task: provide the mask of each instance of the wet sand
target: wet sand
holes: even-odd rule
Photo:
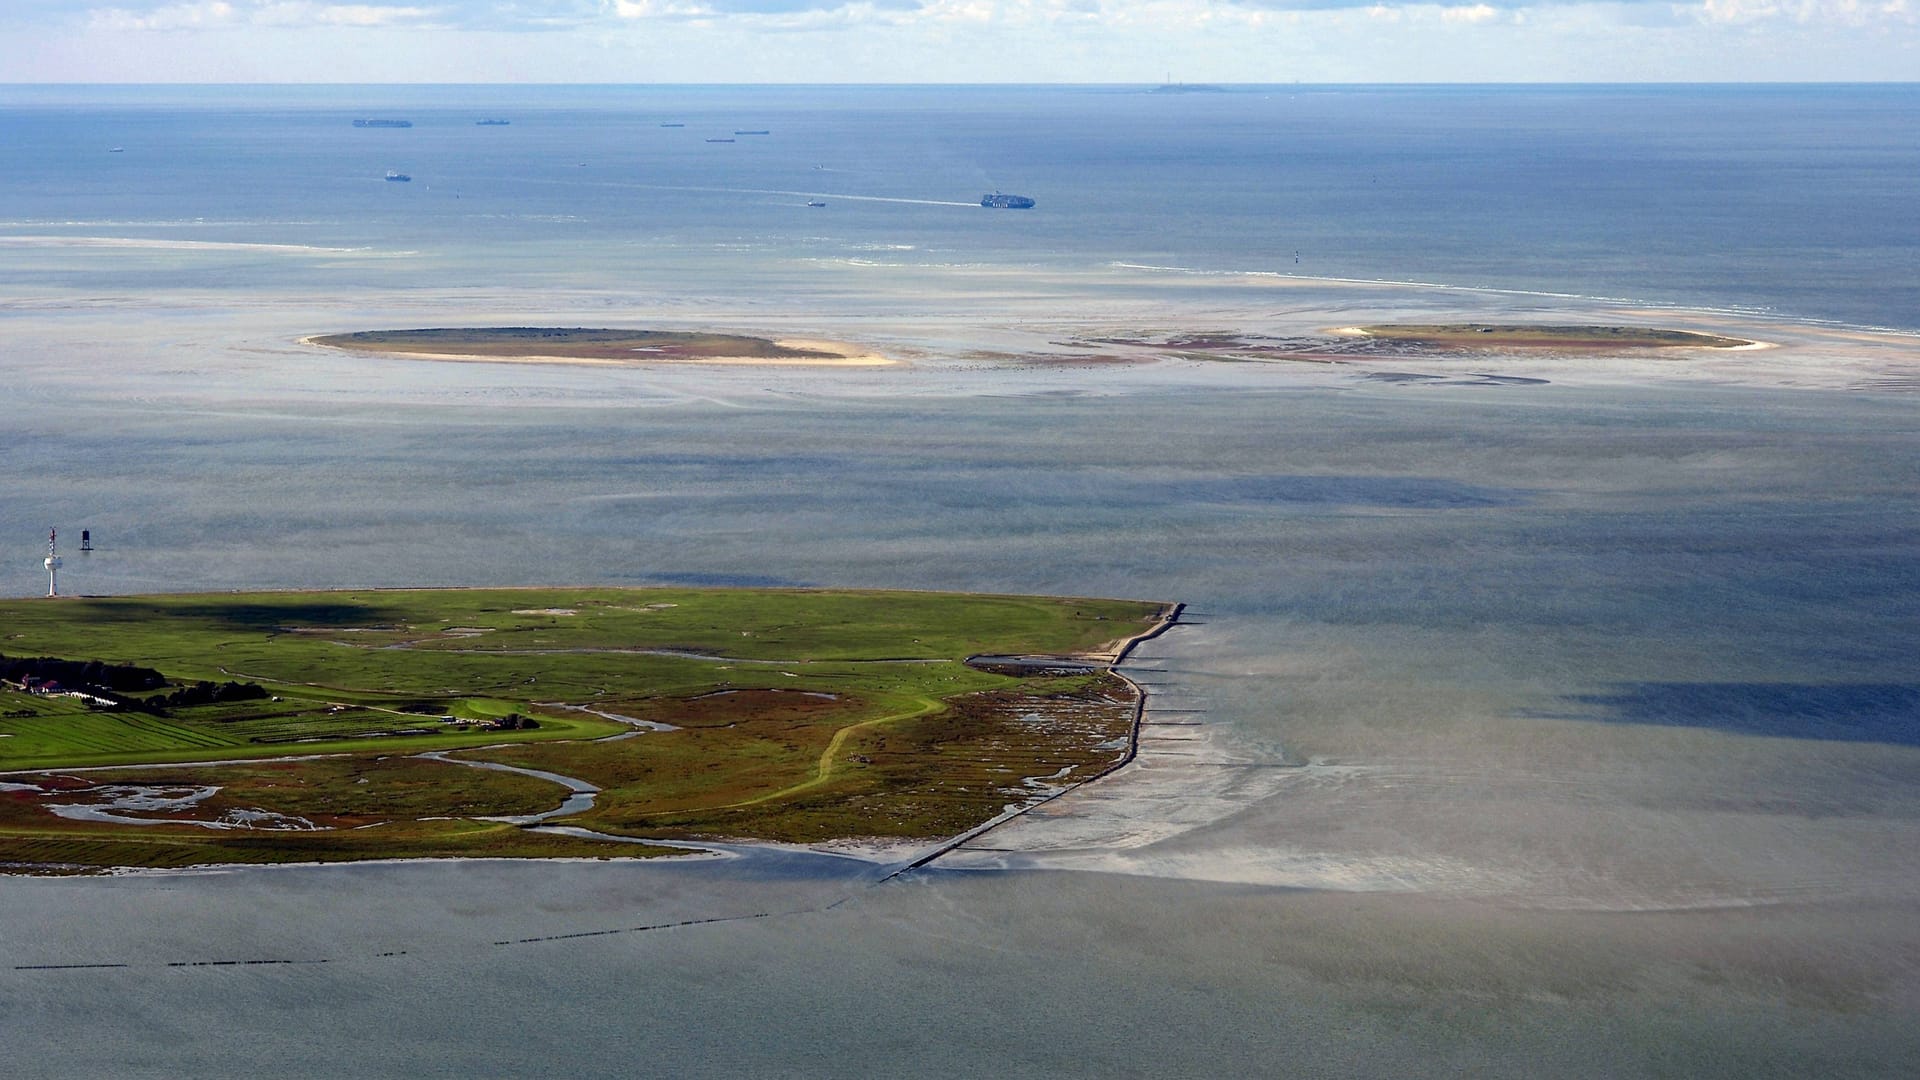
[[[624,864],[483,862],[5,881],[0,984],[15,1038],[42,1073],[221,1073],[239,1054],[284,1073],[628,1071],[639,1054],[661,1073],[1254,1074],[1552,1076],[1909,1076],[1919,1058],[1920,750],[1897,723],[1911,683],[1915,417],[1920,355],[1914,336],[1708,312],[1657,312],[1650,320],[1780,343],[1778,349],[1687,357],[1225,363],[1188,355],[1106,366],[1030,366],[982,356],[1060,355],[1059,340],[1215,329],[1280,338],[1387,320],[1624,321],[1627,309],[1292,284],[1144,300],[1058,292],[980,312],[932,299],[921,315],[847,319],[848,335],[916,361],[896,369],[418,365],[337,352],[322,374],[292,339],[341,313],[287,303],[197,312],[192,334],[159,343],[141,306],[12,307],[19,472],[2,493],[42,517],[88,515],[104,550],[65,573],[99,591],[400,583],[743,581],[1181,597],[1189,623],[1136,650],[1125,669],[1150,692],[1136,763],[883,886],[876,863],[791,853]],[[742,309],[709,320],[833,338],[819,312]],[[423,296],[353,321],[400,326],[459,298]],[[30,560],[0,568],[18,594],[45,588]],[[112,461],[143,461],[137,478],[102,477]],[[515,1002],[514,1025],[474,1002]]]
[[[388,331],[308,336],[299,340],[303,345],[407,359],[461,362],[576,365],[629,367],[659,364],[746,365],[784,367],[887,367],[900,361],[843,342],[805,339],[763,339],[730,334],[531,328],[476,328],[456,330]]]

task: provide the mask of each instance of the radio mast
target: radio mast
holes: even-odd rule
[[[63,563],[57,552],[57,531],[50,527],[48,546],[48,553],[44,561],[44,565],[49,575],[49,597],[57,596],[57,573]]]

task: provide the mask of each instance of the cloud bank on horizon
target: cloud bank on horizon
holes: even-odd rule
[[[1348,82],[1910,80],[1920,68],[1919,0],[1258,0],[368,0],[41,0],[0,14],[0,82],[1149,82],[1170,71],[1191,82]]]

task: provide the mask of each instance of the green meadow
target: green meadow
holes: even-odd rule
[[[567,815],[563,823],[618,837],[724,837],[817,841],[848,837],[932,838],[960,831],[1031,795],[1033,781],[1072,782],[1119,761],[1132,720],[1133,690],[1110,674],[997,675],[965,664],[972,654],[1101,654],[1157,624],[1162,607],[1130,601],[909,593],[691,589],[507,589],[228,594],[0,601],[0,654],[156,669],[172,691],[195,683],[244,684],[250,698],[156,708],[129,692],[121,706],[6,687],[0,696],[0,864],[63,868],[468,855],[610,857],[649,853],[643,845],[567,837],[489,818],[553,812],[569,792],[554,780],[461,764],[482,761],[562,775],[600,788],[591,807]]]

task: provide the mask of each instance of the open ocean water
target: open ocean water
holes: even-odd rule
[[[418,252],[331,287],[605,286],[615,278],[685,289],[689,270],[738,286],[852,259],[937,267],[1080,269],[1109,263],[1441,283],[1778,312],[1793,317],[1915,329],[1920,258],[1920,89],[1909,85],[1806,87],[1267,87],[1226,93],[1152,94],[1133,88],[506,88],[500,87],[0,88],[6,165],[0,202],[5,230],[307,245]],[[9,259],[7,283],[98,287],[100,277]],[[1038,214],[978,215],[980,194],[1002,189],[1038,199]],[[200,280],[245,293],[281,275],[233,271]],[[411,119],[410,129],[352,128],[359,117]],[[408,185],[381,181],[387,169],[413,176]]]
[[[1328,327],[1382,314],[1521,320],[1702,319],[1914,362],[1920,296],[1920,87],[1286,87],[1173,95],[1118,88],[0,88],[0,592],[40,593],[44,528],[93,529],[99,552],[69,555],[63,585],[81,591],[609,582],[958,588],[1187,600],[1197,622],[1154,643],[1138,662],[1162,715],[1139,765],[933,871],[875,889],[850,867],[779,858],[644,865],[462,863],[0,882],[0,1032],[20,1075],[633,1075],[1043,1075],[1908,1076],[1920,1069],[1920,714],[1920,398],[1904,392],[1796,388],[1574,361],[1539,384],[1379,382],[1312,365],[1030,366],[993,354],[1073,332]],[[913,355],[914,367],[856,370],[532,367],[384,361],[307,349],[299,338],[343,329],[493,324],[650,325],[842,337]],[[1027,213],[978,207],[994,189],[1035,197]],[[646,926],[731,914],[764,917],[663,931]],[[410,118],[411,129],[353,128],[354,117]]]

